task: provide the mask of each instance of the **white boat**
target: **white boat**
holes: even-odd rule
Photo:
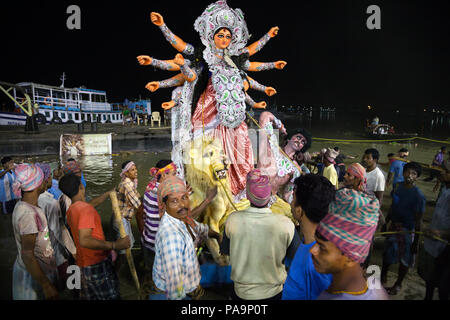
[[[26,116],[22,114],[14,112],[0,112],[0,125],[4,125],[19,126],[25,125],[26,121]]]
[[[29,82],[22,82],[14,85],[21,88],[30,97],[32,105],[38,105],[38,113],[37,120],[41,123],[77,123],[88,122],[111,123],[122,123],[122,110],[118,107],[108,103],[105,91],[89,89],[83,87],[77,88],[69,88],[46,85]],[[12,122],[17,121],[12,119],[11,113],[0,112],[0,125],[11,125]],[[24,99],[23,93],[12,86],[13,90],[11,94],[18,103],[22,103]],[[25,124],[25,115],[16,113],[16,115],[24,117],[23,124]],[[16,108],[20,107],[16,104]]]

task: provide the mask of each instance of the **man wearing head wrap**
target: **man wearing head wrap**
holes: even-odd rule
[[[299,244],[300,240],[292,221],[285,216],[272,213],[271,209],[267,207],[271,196],[271,187],[269,177],[260,173],[260,169],[254,169],[247,175],[246,192],[251,205],[249,209],[232,213],[226,220],[224,232],[224,238],[221,248],[221,252],[230,256],[231,272],[231,278],[234,282],[234,291],[231,298],[238,300],[281,299],[282,290],[287,275],[284,263],[285,258],[292,259]]]
[[[295,180],[294,196],[291,204],[291,208],[294,218],[299,221],[301,233],[303,240],[300,244],[290,267],[283,291],[282,300],[316,300],[318,296],[322,291],[327,289],[331,283],[333,277],[329,274],[321,274],[316,271],[313,264],[310,251],[311,247],[316,243],[314,235],[317,227],[320,222],[327,214],[329,205],[334,199],[336,190],[329,180],[322,176],[314,174],[308,174],[300,177]]]
[[[330,181],[335,187],[337,189],[339,184],[337,172],[334,166],[335,162],[335,159],[339,153],[333,149],[329,148],[328,147],[326,151],[323,155],[323,161],[324,167],[322,175]]]
[[[72,158],[71,158],[67,160],[62,169],[64,174],[67,175],[72,173],[80,177],[83,185],[86,189],[86,182],[85,180],[80,166],[76,160]]]
[[[145,191],[143,198],[143,208],[142,213],[139,209],[136,214],[136,218],[138,223],[138,227],[141,234],[142,251],[143,251],[145,267],[151,271],[153,266],[154,259],[155,241],[160,222],[160,218],[157,195],[157,191],[159,184],[163,182],[166,178],[176,175],[176,165],[170,160],[163,159],[158,162],[155,167],[151,168],[149,174],[150,172],[151,179]]]
[[[53,195],[48,192],[48,188],[52,187],[52,177],[50,165],[45,163],[35,163],[43,172],[44,176],[43,185],[45,188],[43,193],[39,195],[38,202],[39,207],[44,210],[47,219],[51,243],[55,253],[56,264],[58,268],[59,278],[58,276],[59,287],[64,288],[68,274],[67,274],[66,270],[69,264],[69,259],[73,259],[76,253],[75,245],[65,225],[61,214],[61,210],[58,201],[54,199]]]
[[[132,230],[131,223],[132,218],[135,216],[136,212],[141,206],[141,197],[137,189],[138,183],[138,171],[134,161],[127,161],[122,164],[122,170],[120,174],[121,180],[117,189],[117,194],[118,204],[122,217],[122,223],[126,234],[130,237],[131,247],[133,247],[135,241]],[[116,239],[120,239],[120,232],[119,221],[117,221],[115,215],[111,215],[111,223]],[[126,250],[121,250],[115,265],[116,270],[119,271],[122,263],[125,259]]]
[[[171,176],[166,178],[163,182],[159,184],[157,192],[158,203],[163,212],[155,242],[155,261],[153,267],[153,279],[156,291],[150,297],[151,300],[175,300],[186,299],[187,296],[197,297],[201,293],[200,280],[200,268],[196,252],[196,245],[199,239],[211,237],[216,238],[220,244],[222,239],[221,235],[209,229],[207,225],[196,222],[190,216],[190,203],[188,191],[183,180],[175,176]]]
[[[328,289],[320,294],[318,300],[387,300],[387,294],[377,279],[373,282],[368,283],[364,276],[360,264],[363,263],[369,251],[373,235],[377,226],[379,211],[379,203],[377,199],[351,189],[345,188],[337,191],[335,199],[329,206],[328,213],[321,221],[317,227],[315,237],[316,243],[310,250],[315,268],[319,273],[332,274],[332,282]]]
[[[344,186],[351,189],[362,192],[366,192],[366,172],[363,166],[358,163],[353,163],[348,167],[344,176]]]
[[[54,251],[50,239],[46,216],[43,210],[38,207],[38,197],[45,189],[43,172],[38,166],[31,164],[20,164],[15,167],[16,179],[13,186],[15,194],[23,198],[15,206],[12,218],[13,227],[18,253],[16,260],[13,267],[13,300],[29,300],[54,299],[58,297],[58,293],[55,287],[57,276],[57,272]]]
[[[144,258],[144,262],[147,268],[149,268],[151,273],[154,260],[155,248],[154,250],[156,236],[159,226],[161,217],[164,213],[163,208],[159,206],[157,193],[158,187],[166,179],[170,177],[176,176],[177,168],[175,164],[170,160],[165,159],[158,161],[155,167],[151,168],[149,172],[151,177],[151,179],[144,194],[143,201],[143,210],[136,213],[136,218],[138,222],[138,227],[142,235],[141,242],[143,246]],[[196,219],[198,215],[202,213],[209,203],[213,200],[217,193],[217,187],[207,190],[206,199],[197,207],[191,210],[191,214],[192,218]]]

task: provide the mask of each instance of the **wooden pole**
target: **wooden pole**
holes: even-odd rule
[[[126,233],[123,224],[122,220],[122,216],[120,210],[117,197],[116,192],[111,192],[110,195],[112,206],[116,221],[117,221],[119,227],[120,237],[122,238],[126,236]],[[139,294],[140,292],[140,285],[137,274],[131,250],[131,248],[127,248],[129,249],[126,249],[126,256],[130,270],[137,289]]]

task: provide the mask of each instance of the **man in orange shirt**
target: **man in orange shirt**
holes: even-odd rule
[[[72,203],[67,212],[67,221],[71,231],[77,250],[76,263],[81,269],[81,299],[86,300],[105,300],[120,299],[119,285],[118,278],[115,272],[111,261],[108,256],[110,250],[118,250],[125,249],[130,247],[130,240],[128,236],[120,239],[114,242],[106,241],[103,230],[100,216],[93,206],[85,201],[85,189],[79,177],[73,174],[63,176],[59,183],[59,187],[64,194],[70,198]]]

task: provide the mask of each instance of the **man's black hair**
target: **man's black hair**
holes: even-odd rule
[[[156,164],[155,167],[159,169],[161,169],[165,167],[171,163],[172,163],[172,160],[166,159],[161,159],[163,160],[159,160]]]
[[[390,153],[386,156],[388,157],[392,157],[396,154],[393,153]]]
[[[409,152],[408,149],[404,148],[402,148],[397,152]]]
[[[371,154],[373,159],[378,161],[379,159],[379,153],[377,149],[373,148],[368,148],[370,149],[365,150],[364,154]]]
[[[340,150],[338,146],[335,146],[334,149],[335,151],[339,152],[339,150]]]
[[[315,235],[317,238],[323,241],[327,241],[325,242],[329,241],[328,239],[324,237],[321,233],[316,230]]]
[[[403,170],[404,173],[407,169],[411,169],[417,172],[419,178],[422,172],[422,167],[419,163],[415,162],[410,162],[404,165]]]
[[[325,216],[328,212],[328,205],[334,200],[336,191],[335,188],[327,178],[313,174],[306,174],[306,175],[296,178],[294,182],[294,189],[296,200],[295,206],[301,206],[309,220],[315,223],[319,223]]]
[[[77,161],[73,158],[69,158],[68,160],[67,158],[67,162],[73,161]]]
[[[446,146],[442,146],[441,149],[442,152],[445,152],[446,148]]]
[[[287,139],[286,141],[291,139],[294,135],[298,134],[302,134],[305,138],[307,141],[303,148],[299,151],[303,153],[307,151],[311,146],[312,142],[312,138],[311,133],[307,130],[303,128],[298,129],[291,132],[293,133],[288,132]]]
[[[123,162],[121,167],[122,167],[123,170],[125,168],[127,164],[131,162],[131,160],[130,160]]]
[[[155,166],[156,168],[161,169],[165,167],[171,163],[172,163],[172,160],[164,159],[160,160],[159,160]],[[158,175],[157,180],[159,183],[161,176],[161,175]]]
[[[81,178],[76,175],[72,173],[71,174],[65,175],[59,180],[59,188],[66,196],[70,198],[74,197],[78,193],[80,184],[81,184]]]
[[[4,165],[8,162],[12,160],[12,158],[8,156],[4,157],[1,159],[2,166],[3,165]]]

